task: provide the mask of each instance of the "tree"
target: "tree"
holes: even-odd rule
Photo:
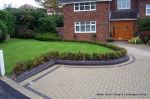
[[[42,6],[44,6],[42,7],[49,9],[47,8],[51,8],[57,13],[58,12],[59,4],[58,0],[34,0],[37,2]]]

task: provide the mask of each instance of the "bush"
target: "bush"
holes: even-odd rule
[[[0,42],[4,42],[6,40],[7,28],[7,27],[1,19],[0,22]]]
[[[142,31],[140,32],[150,30],[150,18],[142,18],[138,20],[138,25],[139,31]]]
[[[53,17],[54,17],[56,22],[54,23],[56,23],[56,27],[63,27],[64,25],[64,16],[62,15],[53,15]]]
[[[140,33],[140,37],[144,43],[148,43],[148,42],[150,39],[150,31],[144,31]]]
[[[114,42],[115,40],[111,37],[110,36],[107,40],[107,42]]]
[[[47,15],[47,11],[46,10],[41,8],[35,9],[21,9],[11,8],[7,8],[3,10],[0,10],[0,19],[3,20],[4,24],[7,26],[8,30],[7,32],[13,37],[26,38],[33,38],[34,34],[38,32],[39,33],[50,32],[55,33],[56,31],[56,27],[63,27],[63,15],[50,15],[52,16]]]
[[[98,53],[93,53],[93,54],[78,52],[79,53],[65,52],[51,51],[44,54],[39,57],[35,58],[34,60],[30,60],[25,62],[20,62],[16,64],[16,66],[13,71],[16,76],[17,76],[24,72],[28,70],[30,70],[40,65],[41,64],[42,64],[49,61],[50,60],[54,59],[63,60],[87,60],[100,61],[105,60],[103,61],[110,60],[111,60],[119,58],[125,56],[127,53],[127,51],[123,48],[118,47],[110,44],[102,43],[97,43],[85,41],[75,41],[73,42],[89,43],[98,45],[110,48],[114,50],[113,52],[105,53],[102,54],[97,52]]]
[[[150,37],[146,36],[145,36],[143,40],[144,43],[148,43],[150,39]]]
[[[30,39],[34,38],[35,32],[34,34],[34,30],[29,29],[25,26],[20,26],[22,25],[18,26],[17,25],[18,31],[15,33],[14,33],[13,37],[26,39]]]
[[[37,33],[39,34],[35,34],[34,38],[37,40],[46,41],[58,41],[62,40],[60,36],[59,38],[59,35],[55,33]]]
[[[4,23],[7,27],[7,32],[8,34],[12,34],[15,33],[15,16],[10,12],[6,10],[0,10],[0,18]]]
[[[142,40],[138,37],[133,37],[132,39],[128,41],[129,43],[136,44],[142,44]]]
[[[46,16],[48,17],[40,18],[38,21],[38,32],[42,33],[46,32],[50,32],[55,33],[56,31],[56,24],[54,18],[51,16]]]
[[[38,26],[38,21],[40,18],[48,16],[45,10],[41,9],[16,9],[10,8],[12,9],[7,9],[8,12],[12,13],[15,17],[15,33],[12,34],[13,37],[26,38],[33,38],[34,33],[37,32]]]

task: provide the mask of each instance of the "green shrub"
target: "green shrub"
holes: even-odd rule
[[[108,37],[110,38],[107,38],[107,42],[114,42],[114,39],[112,37]]]
[[[140,18],[138,21],[138,25],[139,31],[145,31],[150,30],[150,18]]]
[[[46,41],[60,41],[61,40],[61,36],[60,38],[59,35],[55,33],[37,33],[39,34],[35,34],[34,38],[37,40]]]
[[[16,33],[13,34],[13,37],[26,39],[30,39],[34,38],[35,32],[34,34],[34,30],[29,29],[25,26],[20,26],[22,25],[16,27],[18,28]]]
[[[46,12],[46,10],[40,9],[19,9],[11,8],[9,9],[5,9],[6,11],[11,13],[14,17],[15,15],[15,28],[14,26],[11,28],[15,29],[15,33],[12,34],[13,37],[25,38],[30,37],[28,38],[33,38],[33,36],[32,35],[37,32],[38,26],[38,20],[41,18],[48,16]],[[10,22],[12,22],[11,20]]]
[[[145,36],[143,40],[144,43],[148,43],[150,39],[150,37],[149,36]]]
[[[0,42],[4,42],[6,39],[7,30],[7,26],[5,24],[1,19],[0,21]]]
[[[129,43],[136,44],[141,44],[142,42],[142,40],[138,37],[133,37],[132,39],[128,41]]]
[[[48,16],[47,17],[41,18],[38,20],[38,32],[42,33],[46,32],[50,32],[55,33],[56,31],[56,24],[54,19],[52,18],[54,17]]]
[[[56,20],[56,26],[59,27],[63,27],[64,25],[64,16],[62,15],[57,15]]]
[[[0,10],[0,18],[4,23],[7,27],[7,33],[9,34],[13,34],[15,31],[15,16],[10,12],[6,10]]]

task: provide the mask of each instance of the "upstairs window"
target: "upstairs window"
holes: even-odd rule
[[[146,15],[149,16],[150,16],[150,4],[146,4]]]
[[[117,0],[117,8],[120,9],[130,9],[131,7],[131,0]]]
[[[75,3],[74,6],[74,11],[87,11],[96,10],[96,6],[95,2],[88,2],[84,3]]]

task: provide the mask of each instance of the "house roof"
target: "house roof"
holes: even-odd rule
[[[138,17],[138,13],[136,11],[132,10],[117,10],[111,13],[111,20],[122,19],[137,19]]]
[[[111,0],[59,0],[60,3],[64,4],[68,4],[80,2],[95,2],[108,1],[113,1]]]
[[[24,9],[36,9],[36,7],[28,4],[25,4],[19,7],[17,8]]]

